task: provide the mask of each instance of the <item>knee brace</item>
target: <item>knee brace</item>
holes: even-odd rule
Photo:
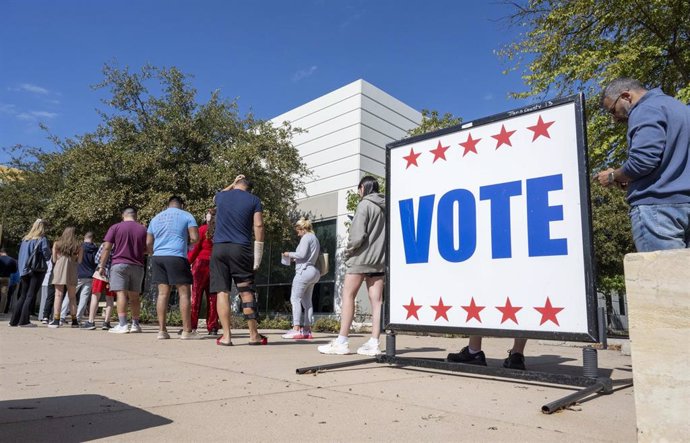
[[[244,319],[249,320],[258,320],[258,304],[256,300],[256,294],[255,287],[252,285],[237,288],[240,295],[240,299],[243,292],[252,294],[252,301],[248,302],[241,301],[241,306],[244,318]],[[249,313],[245,312],[245,309],[250,309],[253,311]]]

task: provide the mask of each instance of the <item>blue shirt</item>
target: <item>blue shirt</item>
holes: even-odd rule
[[[631,108],[628,119],[628,158],[622,166],[622,171],[632,179],[629,184],[627,198],[630,205],[686,203],[690,202],[690,107],[665,94],[657,87],[649,91]]]
[[[197,223],[191,214],[183,210],[171,207],[165,210],[154,217],[149,224],[147,232],[154,236],[154,243],[153,256],[170,256],[187,257],[188,241],[188,228],[193,227],[197,227]]]
[[[227,191],[222,191],[217,193],[215,197],[215,202],[217,207],[216,220],[216,225],[213,240],[214,243],[232,243],[244,245],[251,245],[252,239],[254,214],[263,211],[261,202],[258,197],[246,191],[237,189]]]

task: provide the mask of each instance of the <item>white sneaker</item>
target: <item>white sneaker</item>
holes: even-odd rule
[[[283,339],[294,339],[296,336],[301,335],[301,332],[298,330],[291,329],[284,334],[282,336]]]
[[[322,345],[317,348],[319,352],[325,354],[346,355],[350,353],[349,347],[347,342],[342,344],[338,343],[336,339],[335,339],[325,345]]]
[[[180,336],[181,341],[182,340],[197,340],[202,338],[197,332],[196,330],[191,330],[193,331],[187,332],[183,331]]]
[[[168,332],[166,331],[159,331],[157,335],[157,339],[159,340],[163,340],[170,339],[170,336]]]
[[[132,324],[129,331],[131,333],[142,333],[142,330],[140,325],[138,324]]]
[[[357,349],[357,354],[362,355],[371,356],[375,356],[381,354],[381,352],[379,348],[379,344],[375,344],[370,341],[367,341],[361,346]]]
[[[118,324],[118,325],[108,330],[109,333],[120,334],[125,334],[129,332],[129,329],[127,325],[123,326],[122,326]]]

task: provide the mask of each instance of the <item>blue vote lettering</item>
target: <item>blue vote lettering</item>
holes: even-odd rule
[[[442,195],[437,204],[437,236],[439,253],[444,260],[455,263],[466,261],[475,254],[477,242],[477,230],[476,203],[474,195],[466,189],[454,189]],[[550,234],[550,222],[563,220],[563,209],[561,205],[549,206],[548,199],[549,192],[563,189],[562,174],[526,179],[526,192],[528,253],[530,257],[562,255],[568,255],[567,239],[551,239]],[[479,190],[479,199],[490,203],[490,222],[492,259],[512,258],[511,214],[510,210],[511,198],[522,195],[522,183],[518,181],[481,186]],[[417,214],[415,218],[413,199],[400,200],[399,205],[402,235],[406,261],[407,264],[428,263],[435,194],[420,197]],[[456,234],[458,240],[456,249]]]
[[[544,256],[567,255],[567,239],[551,239],[549,225],[551,221],[563,220],[563,206],[548,206],[548,192],[563,189],[562,175],[554,175],[530,179],[526,180],[527,197],[528,252],[530,257]]]
[[[405,254],[407,263],[427,263],[428,261],[432,217],[435,195],[420,196],[416,230],[415,227],[415,219],[412,199],[408,199],[399,201],[399,207]]]
[[[522,188],[520,180],[511,182],[485,186],[480,188],[480,200],[490,200],[491,204],[491,228],[492,250],[492,258],[496,259],[503,258],[511,258],[512,254],[511,220],[510,217],[510,198],[514,196],[519,196],[522,192]]]
[[[474,197],[471,192],[464,189],[457,189],[448,192],[441,197],[438,204],[438,217],[437,222],[438,244],[439,253],[446,261],[458,263],[467,260],[474,254],[476,247],[476,207]],[[454,243],[456,227],[454,223],[454,217],[456,202],[458,210],[457,224],[459,241],[459,246],[456,250]]]

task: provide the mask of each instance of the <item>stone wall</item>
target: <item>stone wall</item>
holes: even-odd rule
[[[690,249],[629,254],[625,258],[625,275],[629,314],[629,328],[638,434],[639,442],[688,441],[690,435]]]

